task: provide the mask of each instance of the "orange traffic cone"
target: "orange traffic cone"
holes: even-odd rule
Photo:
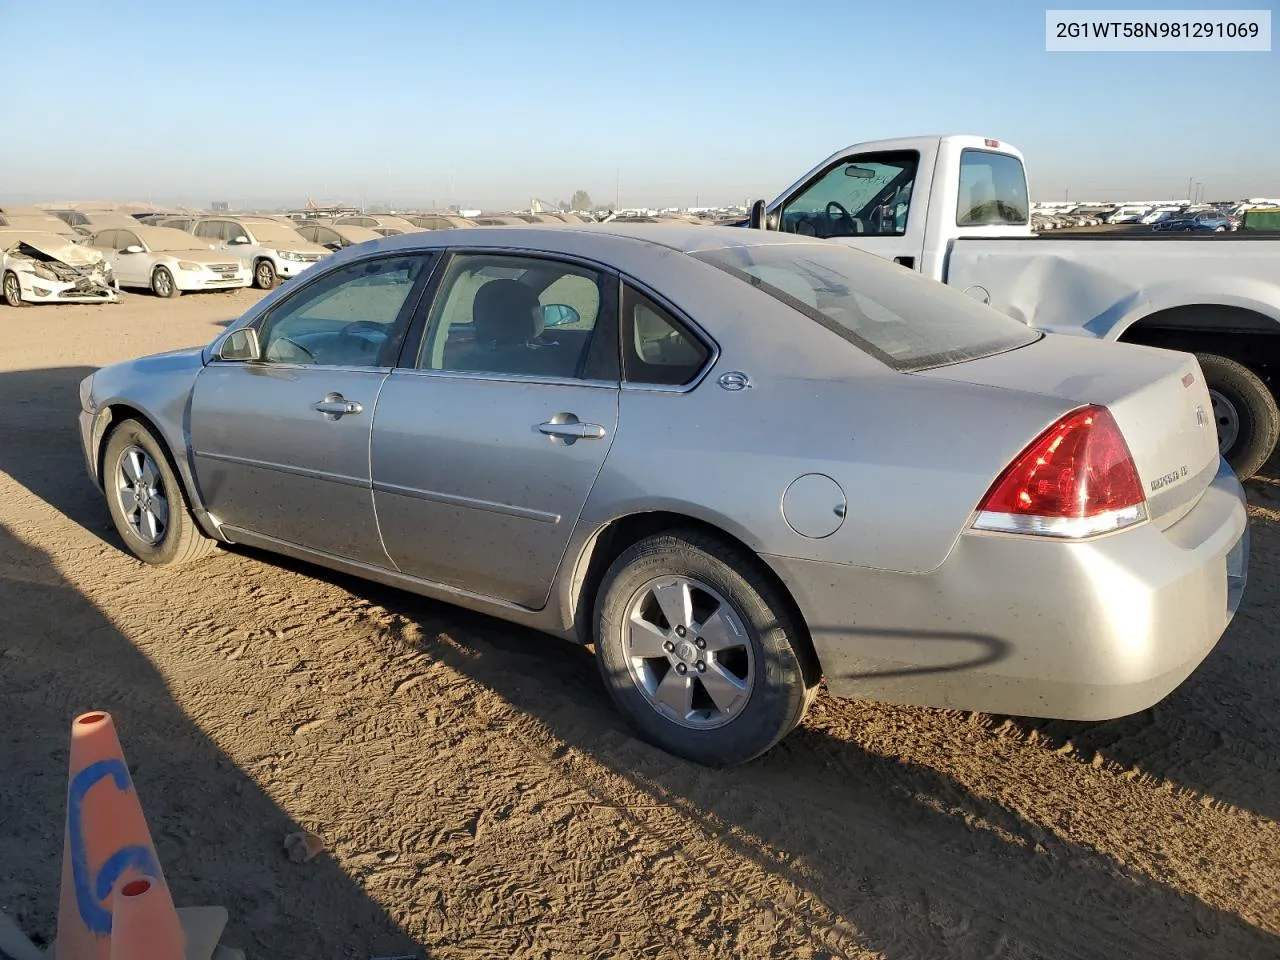
[[[133,786],[110,714],[99,711],[79,715],[72,723],[67,807],[56,945],[57,960],[110,960],[113,891],[130,881],[143,878],[162,889],[169,915],[174,909],[143,813]]]
[[[124,883],[114,897],[110,949],[110,960],[186,960],[186,938],[168,888],[152,878],[144,877]]]

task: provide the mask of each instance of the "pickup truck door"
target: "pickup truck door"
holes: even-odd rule
[[[856,153],[827,159],[768,206],[770,228],[845,243],[919,271],[926,238],[926,221],[936,150],[903,149]]]

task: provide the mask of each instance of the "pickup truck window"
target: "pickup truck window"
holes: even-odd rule
[[[775,242],[694,252],[690,255],[717,267],[796,310],[898,371],[910,372],[983,357],[1029,344],[1041,338],[1044,334],[953,289],[908,269],[889,267],[874,255],[839,244],[796,242]]]
[[[905,233],[913,188],[919,163],[919,154],[913,150],[859,155],[840,161],[798,191],[781,209],[780,230],[825,239],[833,237],[862,235],[901,236]]]
[[[956,226],[1023,225],[1028,224],[1029,208],[1026,178],[1022,163],[1012,155],[974,149],[966,149],[961,152]]]

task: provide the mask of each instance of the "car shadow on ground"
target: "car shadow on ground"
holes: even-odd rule
[[[1280,939],[1190,895],[1175,891],[1106,855],[1029,822],[1015,810],[973,793],[944,773],[896,756],[880,755],[809,722],[760,759],[736,769],[713,770],[680,760],[637,739],[612,706],[590,650],[468,612],[289,560],[248,552],[288,568],[323,576],[421,627],[420,651],[493,690],[521,711],[535,717],[572,752],[579,751],[705,828],[729,849],[812,894],[820,905],[855,926],[857,944],[891,957],[1083,956],[1264,958],[1280,952]],[[810,930],[817,950],[831,929],[816,910],[792,904],[787,919]],[[817,715],[834,708],[825,694],[814,707]]]
[[[166,682],[142,651],[60,574],[47,555],[0,525],[0,603],[6,628],[0,638],[0,713],[5,719],[0,735],[0,825],[0,904],[36,943],[47,943],[55,935],[67,789],[70,725],[76,715],[93,709],[111,712],[164,871],[178,905],[222,904],[231,912],[225,942],[261,956],[338,956],[339,948],[369,953],[410,953],[414,941],[327,854],[303,865],[289,861],[282,841],[299,826],[209,739],[170,696]],[[306,885],[311,912],[291,914],[277,907],[277,892]]]

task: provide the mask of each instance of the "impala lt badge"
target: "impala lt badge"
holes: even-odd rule
[[[1184,465],[1176,471],[1161,476],[1150,481],[1150,488],[1153,492],[1178,481],[1188,475],[1188,467]]]
[[[1197,426],[1204,427],[1209,424],[1209,419],[1202,405],[1197,405],[1195,409],[1196,411]]]

